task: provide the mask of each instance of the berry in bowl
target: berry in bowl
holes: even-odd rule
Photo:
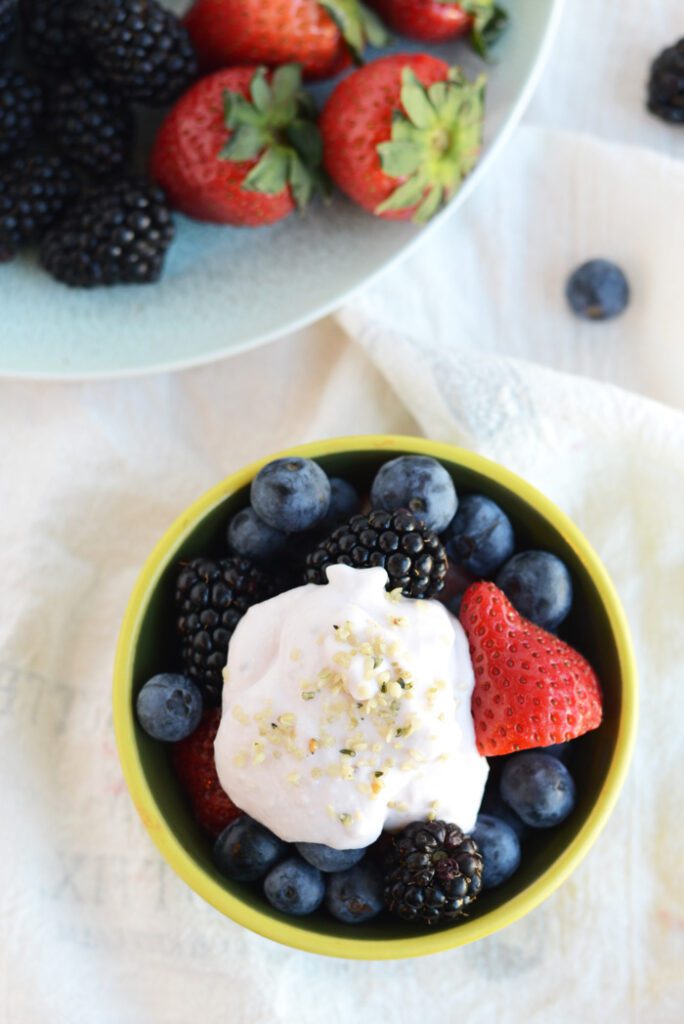
[[[114,716],[120,755],[131,794],[150,834],[169,863],[194,890],[236,922],[290,946],[335,956],[375,959],[424,955],[489,935],[532,909],[562,882],[587,852],[610,813],[626,773],[636,726],[636,678],[627,625],[606,571],[578,529],[540,493],[503,468],[463,449],[414,438],[377,436],[319,442],[237,472],[198,501],[172,527],[149,558],[133,594],[122,630],[115,673]]]

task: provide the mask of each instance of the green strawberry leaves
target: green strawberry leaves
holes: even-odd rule
[[[481,76],[471,83],[458,68],[451,70],[447,81],[435,83],[426,89],[409,67],[402,71],[401,101],[403,110],[395,112],[390,141],[379,144],[377,148],[383,170],[389,177],[403,179],[391,195],[375,209],[378,214],[417,207],[414,218],[417,223],[425,223],[455,194],[464,178],[476,163],[481,146],[484,111],[485,77]]]
[[[286,106],[292,99],[303,99],[301,67],[297,64],[287,64],[278,68],[272,79],[272,95],[274,104],[279,107]],[[305,98],[308,100],[308,93]]]
[[[474,16],[474,23],[471,35],[471,43],[476,52],[484,59],[488,57],[490,48],[498,41],[508,25],[509,17],[505,9],[490,1],[474,0],[470,5],[467,1],[464,5],[467,11],[472,6],[471,12]]]
[[[288,183],[290,158],[283,147],[275,147],[266,150],[261,159],[249,173],[242,186],[249,191],[259,192],[269,195],[277,195],[285,189]]]
[[[419,129],[429,129],[434,127],[438,122],[437,108],[433,105],[427,92],[412,72],[408,71],[408,74],[404,73],[402,77],[403,82],[401,96],[402,102],[411,123]]]
[[[496,43],[508,25],[509,17],[506,11],[493,0],[438,0],[438,2],[446,4],[458,3],[464,12],[472,16],[473,20],[473,27],[471,33],[471,42],[474,49],[483,60],[487,58],[491,47]]]
[[[327,184],[322,167],[323,150],[312,101],[302,88],[301,68],[297,64],[282,65],[270,75],[264,68],[257,68],[250,83],[250,98],[228,91],[224,93],[224,122],[232,134],[219,154],[219,159],[237,162],[258,160],[245,177],[242,186],[245,190],[271,195],[278,195],[289,186],[297,207],[304,208],[316,192],[327,193]]]
[[[255,159],[263,151],[265,144],[264,134],[261,128],[255,125],[245,124],[236,130],[229,141],[221,152],[220,158],[237,162]]]
[[[321,135],[315,122],[301,119],[295,119],[287,126],[286,131],[287,138],[294,149],[307,166],[320,167],[323,159],[323,145]]]
[[[384,172],[391,177],[402,178],[410,177],[418,172],[422,162],[421,148],[409,139],[400,139],[395,131],[392,143],[383,143],[379,148]]]
[[[384,47],[389,41],[389,37],[379,17],[358,0],[319,0],[319,4],[325,9],[337,26],[348,46],[355,61],[360,62],[365,46]]]
[[[430,190],[420,206],[416,216],[419,223],[424,223],[431,219],[438,211],[442,206],[444,202],[444,190],[441,185],[436,185]]]
[[[255,73],[250,84],[250,92],[253,104],[256,110],[261,113],[266,114],[271,110],[274,105],[274,97],[263,68],[259,68]],[[286,95],[283,100],[283,103],[288,103],[294,101],[294,97],[290,95]]]

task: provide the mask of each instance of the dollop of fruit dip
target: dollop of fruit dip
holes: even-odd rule
[[[389,578],[383,568],[357,569],[338,564],[327,569],[328,586],[306,584],[252,607],[241,620],[232,638],[224,680],[222,719],[214,747],[220,783],[236,804],[282,839],[325,844],[340,850],[371,845],[385,828],[395,831],[415,820],[445,817],[467,831],[474,825],[488,774],[487,760],[478,753],[470,707],[474,679],[467,639],[459,622],[437,600],[413,600],[385,589]]]

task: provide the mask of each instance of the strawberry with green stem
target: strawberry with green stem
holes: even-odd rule
[[[446,63],[426,54],[400,54],[379,59],[347,76],[336,88],[325,107],[319,122],[324,145],[324,166],[337,186],[366,210],[386,219],[428,221],[455,193],[476,162],[481,148],[485,83],[483,75],[471,83],[458,68],[451,69]]]
[[[207,69],[243,64],[262,64],[272,67],[294,62],[301,65],[305,78],[325,78],[334,75],[353,59],[359,61],[366,45],[383,46],[387,41],[387,35],[376,14],[359,0],[196,0],[184,20],[202,64]]]
[[[493,0],[367,0],[391,29],[406,37],[432,43],[469,35],[474,48],[483,58],[507,26],[508,14]]]
[[[269,225],[306,206],[314,194],[326,187],[321,167],[322,147],[311,101],[301,86],[301,69],[295,65],[286,65],[271,73],[263,68],[238,67],[216,72],[197,83],[176,103],[161,126],[152,153],[151,174],[164,189],[173,207],[195,219],[242,226]]]

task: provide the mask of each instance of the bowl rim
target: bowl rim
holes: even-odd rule
[[[117,748],[124,777],[135,806],[154,844],[172,869],[203,899],[233,921],[267,938],[296,949],[338,958],[375,960],[411,958],[441,952],[473,942],[512,924],[543,902],[568,878],[595,842],[610,816],[626,777],[636,737],[638,713],[638,688],[637,669],[627,620],[613,583],[597,554],[578,527],[552,501],[517,474],[475,452],[443,442],[402,435],[362,435],[329,439],[295,446],[252,462],[228,476],[193,502],[164,533],[145,562],[129,599],[117,643],[113,684],[113,720]],[[622,683],[622,699],[615,750],[601,792],[579,832],[546,871],[504,905],[451,929],[377,942],[353,937],[345,938],[308,931],[305,924],[275,919],[257,908],[245,904],[205,873],[181,844],[164,819],[146,779],[137,750],[131,696],[134,656],[148,602],[175,551],[201,520],[228,497],[248,485],[261,467],[276,458],[296,455],[310,458],[368,451],[405,452],[441,458],[490,477],[500,485],[512,491],[543,515],[572,547],[594,583],[613,632]]]

